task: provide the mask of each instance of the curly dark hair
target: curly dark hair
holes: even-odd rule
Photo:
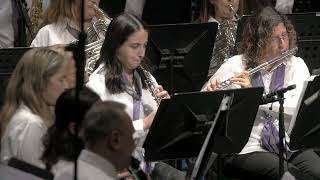
[[[240,44],[240,53],[244,55],[246,62],[247,68],[253,68],[259,64],[259,59],[265,52],[267,46],[270,41],[271,36],[274,28],[281,23],[283,23],[288,33],[289,41],[289,47],[290,49],[296,46],[296,32],[292,24],[285,15],[278,12],[272,7],[265,7],[257,14],[252,18],[249,21],[244,28],[242,36],[243,38]]]
[[[61,159],[69,161],[72,161],[76,159],[83,148],[83,144],[79,137],[71,132],[69,128],[70,123],[74,122],[77,128],[81,123],[84,118],[85,114],[94,103],[100,100],[99,96],[88,88],[84,87],[79,94],[79,99],[77,104],[75,101],[75,89],[68,90],[61,95],[58,99],[56,104],[55,111],[56,120],[54,125],[50,127],[44,137],[43,142],[45,149],[42,155],[41,160],[45,163],[46,169],[50,171],[53,165],[57,163]]]

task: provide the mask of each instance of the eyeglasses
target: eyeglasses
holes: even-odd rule
[[[283,32],[280,36],[275,36],[271,37],[271,43],[276,44],[278,44],[283,41],[286,41],[290,38],[289,37],[287,32]]]

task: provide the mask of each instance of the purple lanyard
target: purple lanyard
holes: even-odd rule
[[[133,98],[133,121],[138,120],[140,117],[140,110],[141,100],[136,100],[138,99]]]
[[[279,133],[277,129],[274,125],[273,122],[274,118],[269,114],[265,112],[265,117],[266,119],[264,123],[264,126],[261,133],[261,141],[262,147],[270,152],[273,152],[279,154],[279,147],[278,149],[279,141]],[[272,76],[272,79],[269,90],[271,91],[277,90],[283,87],[284,83],[285,69],[285,65],[281,64],[275,71]],[[264,86],[261,74],[256,75],[258,76],[253,77],[253,85],[255,82],[255,85],[260,86]],[[290,156],[292,154],[288,154],[290,158]]]
[[[270,85],[269,90],[270,91],[278,90],[282,88],[284,84],[285,69],[285,65],[284,64],[280,64],[282,65],[278,66],[272,76],[272,80]],[[264,85],[262,77],[260,73],[256,73],[252,78],[252,85],[256,87],[264,87]]]

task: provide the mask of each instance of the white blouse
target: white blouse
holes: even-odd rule
[[[46,168],[40,159],[40,158],[44,150],[42,139],[48,128],[44,122],[41,117],[31,112],[31,110],[25,105],[21,104],[20,106],[10,120],[6,128],[1,141],[1,161],[5,162],[8,161],[11,157],[15,157],[26,162],[41,168]]]
[[[99,68],[94,71],[89,78],[89,82],[86,85],[100,96],[101,100],[105,101],[106,100],[112,100],[126,105],[126,111],[132,119],[133,115],[133,98],[129,94],[125,92],[116,94],[113,94],[106,88],[105,83],[105,74],[104,65],[100,65]],[[153,111],[157,111],[157,105],[153,97],[149,91],[148,89],[142,89],[142,94],[140,108],[140,119],[133,121],[133,125],[136,131],[137,130],[143,130],[143,119],[147,116]],[[154,78],[152,77],[153,78],[153,82],[156,82]]]
[[[67,20],[64,20],[64,21],[47,25],[41,28],[38,32],[35,38],[32,42],[30,46],[33,47],[44,47],[59,44],[68,44],[72,42],[77,40],[67,29]]]
[[[304,81],[310,76],[309,71],[303,59],[293,56],[289,60],[285,62],[285,74],[283,87],[295,84],[296,88],[293,90],[289,91],[284,94],[285,99],[284,103],[284,107],[285,117],[284,116],[286,130],[289,127],[292,115],[295,111],[298,101],[302,91]],[[272,104],[272,110],[268,110],[271,104],[264,105],[260,105],[248,142],[240,153],[243,154],[252,152],[257,151],[265,151],[261,146],[261,134],[264,124],[265,117],[264,113],[266,111],[274,117],[278,117],[279,104],[280,103],[276,102]],[[217,79],[221,82],[226,80],[232,77],[237,74],[239,74],[247,68],[242,60],[243,56],[241,55],[236,55],[226,61],[217,71],[204,86],[202,90],[206,92],[207,86],[209,81]],[[272,72],[262,72],[262,79],[264,83],[266,93],[268,93],[272,75]],[[288,142],[289,140],[288,136],[287,138]]]
[[[111,162],[97,154],[94,153],[88,150],[84,149],[81,153],[78,159],[78,176],[79,180],[116,180],[118,179],[116,169],[114,165]],[[69,180],[73,179],[74,171],[74,166],[72,165],[63,170],[54,177],[54,180]]]

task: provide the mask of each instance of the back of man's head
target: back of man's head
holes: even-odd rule
[[[126,167],[130,164],[131,154],[135,147],[135,142],[134,144],[133,137],[134,129],[131,120],[129,116],[125,111],[125,105],[117,102],[109,101],[99,102],[93,105],[87,113],[83,122],[82,127],[84,138],[86,148],[91,151],[103,157],[112,163],[117,169]]]

